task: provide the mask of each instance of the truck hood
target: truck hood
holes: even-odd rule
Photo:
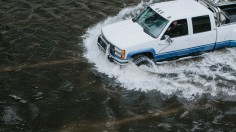
[[[131,20],[127,20],[119,22],[103,27],[102,32],[105,38],[112,44],[122,49],[125,49],[132,46],[143,43],[155,40],[155,39],[144,32],[142,27],[137,23],[136,23]]]

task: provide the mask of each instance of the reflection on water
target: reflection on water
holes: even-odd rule
[[[41,62],[37,64],[23,64],[18,66],[12,67],[11,66],[2,68],[1,70],[0,68],[0,72],[5,72],[18,71],[23,69],[34,68],[45,66],[50,65],[54,65],[66,63],[75,62],[80,60],[79,58],[71,57],[66,59],[61,60],[57,60],[45,62]]]
[[[145,8],[147,3],[134,0],[125,0],[121,1],[109,0],[85,1],[79,0],[43,0],[39,1],[21,0],[14,0],[10,1],[2,0],[0,4],[0,131],[123,131],[235,131],[236,107],[235,87],[236,67],[235,49],[225,49],[204,55],[200,57],[174,62],[169,62],[157,65],[157,70],[150,73],[141,70],[132,65],[121,67],[111,63],[104,59],[104,55],[97,49],[96,42],[101,28],[105,25],[125,19],[131,18]]]

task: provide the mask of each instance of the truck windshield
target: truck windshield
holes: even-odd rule
[[[135,21],[144,29],[144,33],[145,32],[151,36],[155,38],[157,38],[163,30],[167,24],[168,22],[168,20],[164,18],[160,15],[154,11],[149,7],[147,9],[134,19],[134,21]]]

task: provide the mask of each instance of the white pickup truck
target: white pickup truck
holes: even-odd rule
[[[175,1],[170,1],[153,4],[147,7],[144,11],[134,18],[130,20],[126,20],[108,25],[102,28],[102,32],[98,39],[98,47],[106,54],[108,59],[121,65],[128,63],[130,59],[138,65],[145,64],[146,58],[155,61],[161,61],[170,60],[186,56],[199,54],[221,48],[228,47],[236,47],[236,0],[220,0],[216,1],[212,0],[173,0]]]

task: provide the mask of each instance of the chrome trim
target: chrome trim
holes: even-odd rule
[[[103,51],[102,52],[106,53],[106,52],[102,46],[101,47],[100,43],[97,43],[99,49]]]
[[[128,63],[130,61],[126,59],[120,59],[115,56],[111,55],[110,51],[110,47],[111,45],[105,38],[104,39],[102,35],[98,36],[101,38],[103,42],[107,45],[105,50],[102,45],[98,42],[97,43],[97,44],[99,48],[106,56],[109,61],[116,63],[120,65],[124,65]]]
[[[118,64],[120,65],[124,65],[128,63],[130,61],[125,59],[126,60],[123,60],[119,59],[111,55],[108,55],[108,57],[110,57],[112,60],[113,61]],[[108,59],[108,60],[109,60],[110,59]]]

